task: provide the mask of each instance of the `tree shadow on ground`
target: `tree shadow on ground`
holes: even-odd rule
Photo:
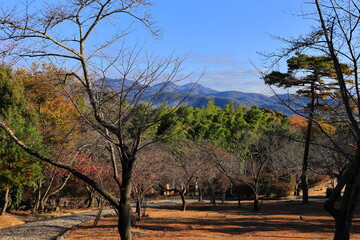
[[[236,202],[220,204],[212,206],[207,203],[192,203],[188,205],[188,211],[184,212],[179,210],[179,205],[163,207],[148,210],[150,215],[134,225],[134,230],[133,234],[143,239],[151,239],[155,236],[160,239],[167,239],[170,237],[182,239],[187,239],[196,236],[197,239],[208,239],[212,238],[227,239],[250,239],[269,239],[327,239],[332,236],[334,229],[334,221],[327,213],[324,209],[322,202],[312,202],[308,205],[304,205],[297,201],[269,201],[263,203],[262,208],[256,212],[252,211],[252,202],[244,202],[242,209],[237,208]],[[99,221],[99,225],[93,227],[91,222],[76,228],[84,232],[98,232],[109,237],[117,235],[117,217],[104,218]],[[352,232],[354,235],[360,233],[360,219],[355,217]]]
[[[232,203],[217,204],[216,207],[206,203],[193,203],[188,205],[188,211],[207,212],[210,214],[202,217],[188,219],[179,217],[154,218],[144,219],[144,224],[140,223],[136,227],[143,229],[162,232],[165,231],[176,231],[189,229],[194,230],[203,230],[206,228],[207,231],[237,235],[253,232],[290,231],[298,231],[304,233],[334,233],[334,221],[324,209],[323,202],[311,202],[305,205],[298,201],[273,201],[263,202],[261,209],[256,212],[252,211],[252,202],[247,202],[243,203],[243,207],[239,209],[236,204]],[[354,218],[354,224],[352,232],[356,233],[360,233],[360,218]],[[160,207],[161,209],[176,210],[180,209],[179,205]],[[215,212],[218,215],[210,215]]]

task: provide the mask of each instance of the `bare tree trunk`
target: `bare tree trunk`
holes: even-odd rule
[[[335,217],[335,233],[334,240],[346,240],[350,239],[350,229],[352,225],[353,217],[354,210],[358,200],[359,196],[359,184],[356,180],[349,183],[347,183],[344,195],[344,198],[341,207],[341,209]]]
[[[42,179],[39,180],[39,200],[40,198],[39,205],[37,207],[37,211],[40,212],[44,212],[45,210],[46,203],[50,196],[49,193],[51,188],[53,184],[54,178],[51,178],[50,183],[49,182],[47,189],[43,192],[42,190],[41,192],[42,183]]]
[[[302,203],[307,204],[309,203],[308,193],[308,189],[307,176],[306,171],[304,171],[301,176],[301,183],[303,196],[302,197]]]
[[[6,188],[4,196],[4,203],[3,208],[0,214],[0,216],[4,215],[6,212],[7,207],[9,202],[9,190],[11,189],[7,188]]]
[[[216,196],[214,188],[211,186],[211,198],[210,202],[214,207],[216,204]]]
[[[87,206],[85,207],[90,208],[94,205],[94,193],[91,191],[90,190],[87,201]]]
[[[241,193],[239,192],[237,193],[238,201],[238,208],[242,208],[241,201]]]
[[[85,186],[88,193],[88,196],[86,200],[85,199],[86,208],[92,208],[90,207],[94,206],[95,196],[95,190],[89,186],[87,185]]]
[[[257,193],[254,193],[254,202],[253,211],[258,211],[260,209],[259,204],[259,197]]]
[[[132,239],[131,230],[131,209],[130,204],[125,203],[121,203],[119,207],[118,208],[119,217],[118,222],[118,229],[121,239],[122,240],[130,240]]]
[[[353,214],[359,197],[360,187],[357,178],[359,174],[359,167],[357,167],[356,173],[352,174],[348,181],[347,181],[345,190],[340,209],[335,216],[335,233],[334,240],[346,240],[350,239],[350,229],[352,225],[353,218]],[[360,164],[354,164],[358,166]],[[336,195],[333,196],[336,197]]]
[[[131,199],[131,191],[132,187],[131,180],[131,170],[127,169],[123,169],[122,179],[121,196],[120,203],[118,209],[119,216],[118,223],[118,229],[121,239],[122,240],[130,240],[132,239],[131,230],[131,205],[130,207]]]
[[[202,202],[203,200],[203,193],[201,188],[199,188],[199,202]]]
[[[182,189],[184,190],[180,191],[180,194],[182,202],[182,211],[186,211],[186,206],[187,208],[185,197],[186,189]]]
[[[51,191],[50,191],[53,185],[54,179],[53,177],[45,191],[41,191],[42,183],[42,179],[39,180],[39,195],[40,201],[38,206],[37,207],[37,211],[40,212],[44,212],[45,210],[46,204],[49,198],[53,196],[59,192],[65,187],[67,183],[70,178],[71,174],[69,174],[61,185],[55,189]],[[59,208],[60,207],[59,204],[58,204],[55,209]],[[86,188],[88,191],[90,187],[87,186]],[[59,203],[59,201],[56,202]]]
[[[222,189],[222,203],[224,203],[226,199],[226,193],[227,189]]]
[[[301,179],[300,182],[297,182],[295,188],[295,194],[294,194],[297,200],[298,199],[300,198],[300,189],[299,184],[301,183]]]
[[[334,240],[346,240],[350,239],[350,230],[352,223],[354,210],[356,205],[359,198],[360,189],[358,177],[360,173],[360,149],[357,150],[355,157],[348,171],[344,175],[342,179],[340,179],[331,196],[330,199],[325,202],[325,209],[334,217],[335,221],[335,231]],[[338,197],[339,193],[345,185],[346,185],[342,200],[341,201],[341,205],[339,209],[335,208],[335,204]]]
[[[137,193],[136,200],[136,213],[138,217],[138,220],[141,220],[142,214],[141,216],[141,212],[142,206],[141,208],[142,202],[142,197],[138,194]]]
[[[314,81],[311,85],[311,100],[309,108],[310,111],[309,116],[307,129],[305,145],[303,160],[303,163],[301,175],[301,183],[303,195],[303,198],[302,203],[306,204],[309,203],[308,192],[307,172],[308,168],[308,163],[310,147],[311,137],[312,127],[313,123],[315,106],[316,102],[315,82]]]
[[[342,220],[346,217],[344,216],[340,216],[335,219],[335,231],[334,240],[349,240],[350,238],[350,227],[346,221],[344,221]]]
[[[42,190],[41,192],[42,184],[42,179],[39,179],[37,183],[38,187],[37,193],[38,193],[36,198],[34,208],[33,206],[33,211],[34,213],[38,213],[40,208],[41,202]]]
[[[333,193],[329,200],[325,202],[325,208],[335,219],[336,227],[334,239],[337,240],[348,240],[350,237],[350,229],[352,222],[353,214],[359,195],[359,184],[358,180],[360,169],[360,142],[357,140],[357,147],[355,156],[352,161],[348,171],[344,173],[344,177],[340,180],[335,188]],[[325,40],[335,69],[342,99],[342,103],[346,112],[355,136],[359,139],[360,131],[357,113],[355,116],[351,102],[352,97],[348,89],[343,71],[342,71],[338,56],[338,49],[335,49],[333,35],[333,28],[329,28],[326,24],[326,20],[324,19],[322,7],[319,0],[315,0],[315,4],[317,9],[319,19]],[[341,205],[340,209],[335,209],[336,198],[343,188],[346,183],[345,191],[342,199],[341,200]],[[350,51],[353,52],[355,49],[354,45],[351,39],[348,39],[347,33],[343,33],[343,38],[340,37],[341,41],[345,39]],[[341,30],[345,30],[347,26],[344,26],[342,21],[337,12],[333,19],[339,24]],[[356,93],[359,97],[359,90],[356,82]],[[354,59],[355,66],[357,67],[358,58]],[[355,76],[357,77],[358,72],[356,68],[355,69]],[[358,29],[355,28],[350,31],[352,32]],[[358,96],[355,102],[358,103]]]
[[[40,205],[37,207],[39,207],[38,211],[43,212],[45,210],[46,202],[47,202],[49,198],[48,196],[44,196],[40,201]]]

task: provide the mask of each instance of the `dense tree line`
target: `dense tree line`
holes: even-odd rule
[[[265,149],[271,146],[270,140],[264,135],[276,134],[286,142],[291,132],[287,116],[278,112],[266,109],[259,109],[255,106],[250,109],[244,107],[234,108],[233,104],[229,104],[223,109],[217,107],[210,101],[204,108],[200,109],[184,105],[177,107],[171,107],[161,106],[155,115],[159,120],[143,134],[145,142],[156,142],[157,147],[153,148],[146,147],[138,153],[139,162],[135,167],[134,185],[133,190],[140,207],[145,195],[157,185],[162,186],[170,183],[171,188],[179,192],[185,202],[185,195],[191,185],[197,184],[201,191],[215,197],[215,192],[221,191],[225,193],[232,186],[234,192],[238,193],[238,197],[245,196],[246,188],[250,189],[250,196],[255,196],[258,203],[258,195],[269,189],[259,189],[270,183],[260,185],[263,172],[271,173],[271,165],[277,165],[272,161],[265,160],[262,164],[263,159],[276,158],[272,155],[281,148],[271,153]],[[79,171],[90,175],[102,182],[106,180],[108,191],[117,191],[110,188],[117,183],[111,177],[109,166],[109,150],[112,145],[101,143],[101,136],[87,127],[86,123],[81,119],[64,91],[67,86],[62,86],[56,77],[60,70],[50,65],[39,66],[35,65],[29,70],[19,69],[11,76],[11,69],[4,65],[4,69],[10,73],[6,81],[16,83],[13,88],[19,87],[23,88],[22,97],[27,99],[29,109],[33,109],[34,117],[30,120],[34,123],[35,130],[39,132],[33,139],[40,139],[39,143],[47,154],[54,157],[60,162],[64,161],[69,163]],[[74,181],[70,175],[47,164],[41,164],[37,162],[38,169],[42,169],[42,177],[34,178],[32,188],[28,191],[35,191],[37,197],[27,204],[32,206],[35,211],[43,211],[49,209],[50,199],[66,187],[67,183]],[[138,123],[147,104],[138,104],[132,108],[132,118],[126,125],[126,134],[135,134],[133,126]],[[90,197],[86,200],[89,207],[95,196],[91,189],[87,188]],[[159,156],[150,162],[145,159],[155,155]],[[261,164],[255,174],[254,170],[254,164]],[[82,96],[79,92],[77,102],[82,103]],[[293,155],[290,161],[297,162]],[[88,108],[85,103],[81,108]],[[111,109],[111,101],[107,105]],[[152,172],[158,173],[153,177]],[[12,92],[11,87],[6,90]],[[144,174],[149,171],[149,175]]]

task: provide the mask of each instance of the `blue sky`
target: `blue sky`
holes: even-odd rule
[[[254,92],[268,94],[269,90],[263,83],[255,67],[261,69],[265,67],[262,57],[257,52],[272,52],[285,45],[279,41],[272,38],[268,34],[284,37],[295,37],[308,32],[313,22],[294,15],[293,13],[308,12],[313,7],[302,0],[214,0],[152,0],[155,4],[149,10],[156,22],[156,26],[162,30],[162,38],[155,39],[138,24],[134,25],[135,30],[128,39],[127,43],[144,44],[146,50],[158,56],[166,56],[172,54],[182,57],[187,56],[182,70],[184,74],[195,71],[199,73],[206,67],[205,73],[199,84],[219,90],[234,90],[246,92]],[[95,41],[103,41],[109,34],[108,28],[99,27],[97,34],[93,36]],[[58,3],[60,0],[37,0],[33,12],[43,9],[46,4]],[[0,0],[0,4],[11,5],[25,3],[25,0],[12,1],[6,0]],[[127,26],[129,22],[118,19],[112,27],[117,26],[122,27]],[[71,31],[67,27],[65,31]]]
[[[157,0],[151,10],[158,27],[162,29],[163,37],[150,45],[157,54],[168,54],[173,51],[180,56],[187,55],[184,71],[189,71],[206,67],[206,71],[200,83],[206,86],[219,90],[235,90],[247,92],[267,93],[267,89],[251,62],[258,68],[264,68],[263,59],[257,52],[271,52],[285,45],[271,38],[268,34],[285,37],[297,36],[308,32],[312,22],[293,15],[294,12],[306,11],[312,7],[301,0],[261,0],[226,0],[222,1],[216,0]]]

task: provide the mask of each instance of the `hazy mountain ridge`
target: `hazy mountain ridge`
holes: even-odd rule
[[[285,113],[286,114],[293,114],[293,112],[283,105],[277,101],[276,102],[277,96],[270,97],[263,94],[255,93],[247,93],[239,91],[219,91],[209,88],[197,83],[191,83],[180,86],[173,83],[165,87],[160,101],[165,101],[170,102],[175,98],[181,99],[181,96],[185,97],[186,94],[190,94],[187,98],[183,103],[189,105],[200,108],[206,105],[210,100],[214,100],[214,105],[223,108],[227,104],[234,102],[235,107],[244,106],[249,108],[254,105],[256,105],[260,108],[267,108]],[[151,91],[155,91],[164,85],[160,83],[150,87]],[[170,94],[173,96],[168,96]]]
[[[214,105],[223,108],[229,103],[233,102],[235,107],[244,106],[249,108],[256,104],[260,108],[266,108],[279,111],[289,115],[294,113],[282,104],[277,101],[276,102],[277,96],[270,97],[259,93],[247,93],[239,91],[219,91],[202,85],[197,83],[190,83],[183,85],[178,85],[174,83],[159,83],[148,87],[142,97],[142,101],[148,101],[153,98],[154,94],[161,92],[156,98],[157,105],[159,104],[167,102],[169,106],[173,106],[182,101],[181,104],[184,104],[200,108],[205,106],[210,100],[214,100]],[[119,90],[120,86],[124,84],[126,88],[131,86],[134,90],[142,88],[142,84],[129,80],[121,81],[109,78],[105,80],[107,87],[104,88],[113,91]],[[280,96],[285,97],[286,95],[282,95]],[[133,87],[135,83],[136,87]]]

